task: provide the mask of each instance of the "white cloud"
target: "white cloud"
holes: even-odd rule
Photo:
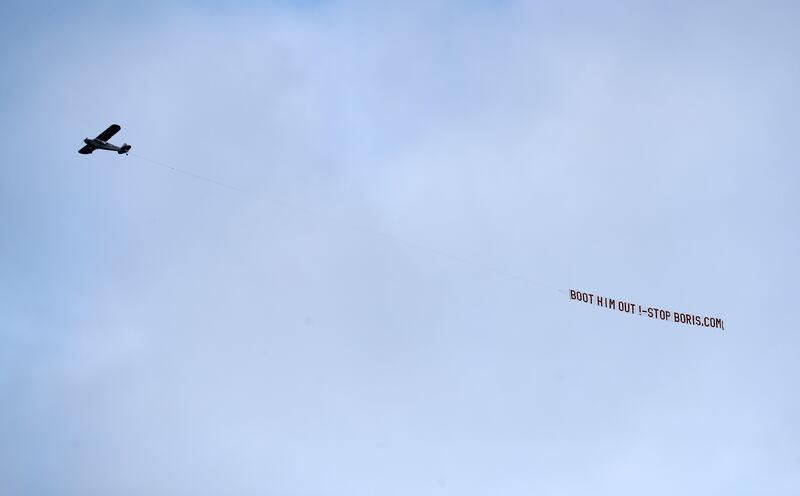
[[[56,25],[52,36],[32,40],[25,53],[52,62],[35,69],[3,127],[30,130],[52,147],[45,152],[20,149],[21,130],[2,138],[18,167],[4,170],[4,210],[16,221],[8,231],[4,272],[16,286],[28,278],[26,293],[3,287],[21,306],[8,306],[11,317],[0,383],[12,407],[0,413],[7,441],[0,450],[0,483],[15,494],[80,493],[482,494],[679,492],[693,495],[726,488],[732,472],[746,473],[749,483],[793,487],[791,453],[777,436],[796,401],[764,384],[791,385],[789,318],[763,308],[787,281],[791,218],[773,195],[784,187],[754,174],[753,150],[776,149],[769,171],[788,181],[789,134],[776,138],[762,129],[796,103],[780,63],[754,74],[750,64],[761,55],[790,60],[765,27],[775,14],[756,19],[760,43],[739,41],[736,22],[709,28],[710,14],[637,10],[623,3],[579,16],[531,4],[457,6],[446,2],[378,8],[355,2],[296,11],[278,8],[221,12],[162,9],[123,25],[94,22]],[[547,287],[579,287],[642,303],[724,315],[726,334],[629,317],[571,302]],[[136,153],[246,189],[242,195],[123,156],[74,154],[82,137],[112,121],[124,124],[120,139],[133,144]],[[111,63],[86,61],[101,39]],[[779,351],[758,341],[762,331],[785,348]]]

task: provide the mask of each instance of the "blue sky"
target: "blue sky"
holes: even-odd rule
[[[789,494],[800,484],[799,351],[793,306],[798,276],[797,134],[799,129],[797,7],[791,3],[641,2],[307,2],[7,4],[3,6],[0,201],[0,494],[101,494],[462,495],[495,494]],[[653,306],[725,318],[725,332],[633,317],[569,301],[561,291],[573,288]],[[76,154],[83,141],[115,121],[123,127],[113,141],[133,144],[132,156]],[[156,166],[154,160],[243,189],[229,190]]]

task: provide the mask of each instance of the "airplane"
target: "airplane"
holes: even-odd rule
[[[83,140],[86,145],[79,150],[79,154],[91,154],[96,149],[115,151],[119,154],[128,153],[132,146],[126,143],[121,146],[114,145],[107,142],[113,136],[122,128],[116,124],[112,124],[95,138],[91,139],[87,137]]]

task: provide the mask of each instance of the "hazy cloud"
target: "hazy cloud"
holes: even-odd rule
[[[417,2],[387,5],[358,2],[242,3],[235,5],[88,4],[35,16],[29,8],[10,7],[1,57],[11,71],[2,91],[4,167],[0,168],[0,307],[5,318],[0,331],[0,492],[11,494],[634,494],[783,493],[798,485],[797,344],[790,312],[797,273],[796,158],[798,58],[793,5],[774,2],[763,6],[568,2],[558,7],[531,2]],[[725,317],[726,332],[652,321],[572,302],[555,290],[575,287],[644,304]],[[116,140],[132,143],[134,156],[77,155],[82,139],[114,121],[123,126]],[[233,192],[156,166],[136,154],[246,189]]]

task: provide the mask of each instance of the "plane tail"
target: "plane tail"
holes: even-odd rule
[[[127,154],[131,148],[131,145],[127,144],[128,143],[123,143],[118,152],[118,154],[123,154],[123,153]]]

